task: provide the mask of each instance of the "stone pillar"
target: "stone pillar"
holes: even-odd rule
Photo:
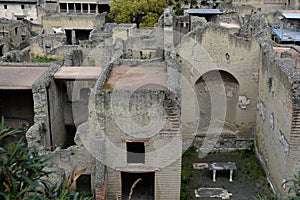
[[[75,30],[73,30],[71,31],[72,39],[72,45],[76,44],[76,37]]]
[[[69,5],[70,4],[66,3],[67,7],[67,13],[69,13]]]
[[[96,4],[96,13],[99,13],[98,8],[99,4]]]
[[[88,13],[90,13],[90,3],[88,3]]]
[[[83,4],[81,3],[80,2],[81,6],[81,13],[83,13]]]

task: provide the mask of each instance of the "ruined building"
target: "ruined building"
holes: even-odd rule
[[[280,196],[286,195],[287,189],[282,183],[291,178],[300,170],[299,153],[299,79],[298,65],[300,55],[297,47],[283,47],[273,41],[270,25],[265,17],[253,12],[252,8],[245,13],[239,13],[246,9],[239,7],[229,13],[223,12],[211,22],[197,16],[182,18],[174,17],[168,8],[153,29],[139,29],[133,24],[115,24],[105,23],[105,14],[100,12],[107,10],[107,4],[100,2],[78,2],[58,1],[49,6],[58,13],[43,16],[44,33],[32,38],[30,51],[31,55],[45,55],[64,59],[64,64],[57,62],[50,65],[16,64],[1,64],[0,71],[1,113],[7,117],[12,125],[24,124],[30,127],[26,135],[28,145],[37,146],[40,152],[54,157],[49,167],[63,174],[69,174],[75,166],[79,169],[87,168],[82,177],[77,180],[75,188],[79,191],[93,192],[97,199],[120,199],[129,197],[131,188],[136,184],[140,186],[134,194],[136,198],[147,199],[180,199],[181,153],[192,143],[202,155],[212,150],[227,150],[248,148],[254,143],[259,158],[276,193]],[[10,79],[8,75],[13,72],[24,79]],[[18,108],[24,106],[16,113],[12,108]]]

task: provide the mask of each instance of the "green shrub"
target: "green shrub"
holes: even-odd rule
[[[75,176],[75,169],[68,179],[64,179],[61,183],[54,184],[48,181],[46,177],[55,172],[50,172],[45,169],[47,167],[47,163],[51,158],[40,155],[35,147],[27,147],[23,137],[17,141],[5,144],[0,147],[0,199],[11,200],[24,200],[22,199],[31,200],[88,200],[92,197],[82,195],[77,192],[72,192],[70,188],[72,184],[83,172],[82,170]],[[6,137],[13,136],[21,132],[21,131],[4,127],[4,118],[2,117],[0,128],[0,143],[2,143]]]

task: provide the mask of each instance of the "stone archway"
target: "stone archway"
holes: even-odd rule
[[[213,96],[218,99],[218,95],[222,96],[226,95],[226,115],[225,119],[224,130],[228,129],[234,132],[235,130],[234,126],[235,122],[238,98],[239,83],[235,76],[228,72],[223,70],[213,70],[205,73],[197,80],[195,84],[195,88],[198,100],[200,115],[199,129],[203,129],[209,125],[211,118],[211,96],[210,91],[218,94]],[[210,85],[209,90],[207,85],[209,81]]]

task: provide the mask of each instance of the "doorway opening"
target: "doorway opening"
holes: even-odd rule
[[[132,200],[141,200],[139,199],[148,200],[154,200],[154,186],[155,174],[154,172],[138,173],[121,172],[122,186],[122,200],[128,200],[130,196]]]

